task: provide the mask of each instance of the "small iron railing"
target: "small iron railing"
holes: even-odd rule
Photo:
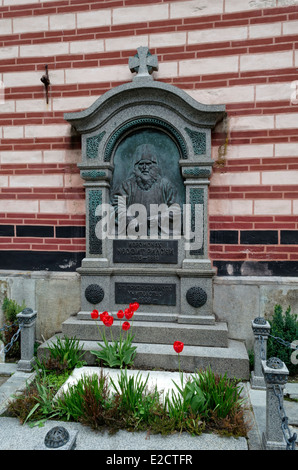
[[[283,403],[283,390],[287,380],[289,372],[285,364],[278,358],[269,358],[267,361],[267,342],[269,337],[280,344],[293,350],[298,350],[298,342],[288,342],[279,337],[274,336],[270,334],[270,324],[262,317],[257,317],[252,323],[252,327],[255,339],[254,350],[254,370],[252,374],[251,384],[252,388],[261,389],[265,389],[267,395],[266,404],[267,402],[266,413],[266,431],[263,435],[263,446],[270,448],[269,440],[274,440],[277,447],[282,448],[285,441],[285,450],[295,450],[295,445],[297,438],[297,434],[291,432],[288,424],[289,420],[286,414]],[[275,406],[276,410],[268,409],[268,403]],[[279,425],[281,433],[275,430]],[[274,449],[274,444],[271,443]]]

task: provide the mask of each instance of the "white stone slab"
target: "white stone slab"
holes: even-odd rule
[[[156,371],[140,370],[127,370],[128,376],[135,376],[140,373],[144,382],[149,374],[149,378],[147,384],[148,390],[154,390],[156,385],[158,390],[164,397],[170,390],[177,390],[174,381],[179,387],[181,384],[181,378],[179,372]],[[60,389],[58,393],[60,395],[70,387],[74,385],[84,376],[91,376],[94,374],[100,375],[101,371],[112,379],[117,386],[118,384],[118,378],[120,375],[120,370],[118,369],[103,368],[97,367],[87,366],[75,369],[69,378]],[[185,382],[190,375],[183,373],[183,381]]]

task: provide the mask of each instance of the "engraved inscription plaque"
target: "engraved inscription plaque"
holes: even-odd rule
[[[113,263],[148,263],[177,264],[178,260],[178,240],[113,240]]]
[[[167,284],[161,283],[157,284],[153,283],[143,283],[115,282],[115,304],[128,304],[135,301],[141,304],[146,305],[144,304],[175,306],[176,304],[176,284]]]

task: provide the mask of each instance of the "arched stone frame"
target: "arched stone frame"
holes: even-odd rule
[[[180,322],[198,322],[209,323],[214,321],[212,313],[212,278],[214,274],[208,257],[207,230],[207,218],[208,188],[213,162],[211,158],[211,130],[224,116],[224,106],[208,106],[198,103],[183,91],[165,83],[149,81],[144,78],[121,86],[111,90],[98,99],[90,108],[78,113],[69,113],[64,116],[82,135],[82,161],[79,166],[86,190],[87,239],[86,256],[78,270],[81,274],[83,293],[89,283],[100,285],[104,291],[104,302],[111,302],[105,308],[117,309],[114,298],[116,282],[128,280],[133,283],[139,280],[144,275],[149,283],[157,281],[165,285],[170,281],[171,285],[176,285],[175,305],[161,305],[158,309],[161,313],[178,312]],[[200,250],[192,250],[180,252],[179,263],[165,264],[161,272],[156,264],[145,265],[137,263],[133,266],[125,263],[115,264],[110,255],[112,250],[110,240],[97,241],[94,236],[96,221],[94,217],[94,209],[97,205],[108,203],[114,168],[113,153],[123,138],[135,130],[144,128],[153,128],[169,134],[180,149],[179,167],[186,194],[186,204],[190,205],[192,225],[197,210],[201,209],[202,218],[204,229],[203,244]],[[206,302],[202,302],[202,291],[206,293]],[[148,307],[148,311],[155,312],[155,305]],[[86,305],[86,300],[82,294],[82,306]],[[200,298],[198,303],[197,292]],[[192,299],[190,304],[187,299]]]
[[[181,134],[176,128],[166,121],[162,119],[155,117],[141,117],[129,121],[125,123],[111,135],[109,139],[106,144],[104,151],[104,161],[111,161],[111,157],[116,146],[119,141],[124,135],[139,129],[146,128],[152,128],[161,129],[167,131],[172,137],[175,141],[180,150],[182,160],[188,158],[187,146],[185,140]]]
[[[113,182],[117,176],[117,166],[121,163],[118,157],[118,163],[116,160],[120,149],[127,141],[131,140],[131,145],[125,145],[130,150],[126,156],[129,161],[122,164],[127,165],[125,173],[125,177],[129,177],[130,173],[133,169],[131,164],[132,154],[135,149],[134,146],[147,143],[152,144],[156,147],[157,153],[159,157],[161,168],[161,173],[163,177],[168,177],[173,185],[177,185],[178,193],[178,203],[182,206],[185,202],[185,188],[183,183],[185,178],[182,173],[180,164],[179,163],[181,159],[187,159],[187,146],[182,136],[175,128],[165,121],[160,119],[154,118],[143,117],[130,121],[126,123],[114,132],[108,141],[104,150],[104,160],[111,162],[113,169],[113,174],[111,180],[111,191],[113,188]],[[162,171],[162,167],[166,168]]]

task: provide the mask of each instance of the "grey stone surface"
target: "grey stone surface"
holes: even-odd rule
[[[201,346],[206,346],[227,347],[228,343],[228,329],[225,323],[217,323],[213,325],[194,325],[153,321],[155,322],[133,320],[133,331],[136,343],[147,343],[150,337],[153,344],[168,344],[172,346],[173,342],[178,339],[188,345]],[[99,339],[99,335],[98,330],[94,321],[86,320],[78,320],[77,317],[71,317],[64,322],[62,332],[70,337],[75,336],[83,340],[95,340]],[[105,329],[108,340],[111,339],[110,331],[112,330],[113,337],[116,338],[119,333],[119,321],[115,320],[112,327]]]
[[[0,366],[0,374],[3,375],[9,376],[13,374],[17,371],[17,364],[15,363],[1,363]]]
[[[36,329],[36,322],[37,312],[29,308],[25,308],[23,311],[16,315],[21,329],[20,336],[21,334],[21,358],[18,364],[18,370],[28,372],[32,370],[35,362],[34,355],[34,350],[36,335],[35,333]]]
[[[0,374],[2,371],[7,374],[11,374],[5,382],[1,385],[0,390],[0,415],[5,410],[9,401],[12,400],[14,395],[24,390],[27,384],[33,380],[35,376],[35,372],[31,372],[31,373],[19,371],[17,369],[17,364],[7,364],[10,367],[2,367],[6,365],[6,364],[0,364]]]
[[[26,306],[38,311],[38,316],[36,324],[36,335],[38,340],[52,336],[55,332],[60,331],[62,322],[71,315],[77,312],[80,306],[80,278],[79,274],[70,272],[20,271],[6,271],[2,270],[0,273],[0,327],[4,322],[1,306],[5,295],[15,300],[20,304],[25,301]],[[3,290],[3,295],[1,295],[1,287]]]
[[[119,450],[132,451],[132,455],[136,455],[138,450],[157,451],[182,451],[189,452],[197,450],[247,450],[247,442],[245,438],[239,438],[223,437],[213,434],[204,434],[194,437],[189,434],[184,433],[167,436],[155,435],[150,435],[146,432],[136,432],[132,433],[124,431],[119,431],[114,435],[110,435],[108,431],[102,432],[95,432],[89,428],[78,423],[68,423],[62,423],[70,432],[77,432],[76,443],[75,450],[90,450],[115,451]],[[0,418],[0,450],[35,450],[39,443],[40,447],[48,430],[53,426],[61,424],[59,421],[46,422],[43,428],[34,427],[30,429],[28,425],[22,426],[16,419],[10,418]]]
[[[256,375],[254,371],[252,371],[251,374],[251,384],[252,388],[256,389],[265,390],[266,388],[264,377],[261,375]]]
[[[0,386],[4,384],[17,370],[17,364],[13,363],[0,363]],[[0,392],[1,394],[1,390]]]
[[[241,339],[246,340],[249,336],[251,339],[248,346],[252,348],[253,344],[253,336],[251,327],[251,323],[259,314],[259,287],[256,285],[245,284],[244,281],[236,280],[223,279],[215,278],[214,295],[214,301],[213,305],[215,315],[219,320],[228,322],[229,328],[229,333],[231,338],[236,339]]]
[[[252,389],[248,383],[246,385],[252,412],[252,421],[253,427],[250,435],[249,440],[255,450],[261,450],[266,448],[266,441],[265,444],[262,438],[266,432],[266,417],[267,413],[266,406],[266,391],[262,390]],[[284,399],[283,404],[285,411],[285,413],[289,420],[289,428],[292,436],[296,431],[297,435],[298,435],[295,423],[297,419],[298,407],[298,402],[290,402]],[[298,383],[292,384],[291,390],[298,391]],[[281,431],[281,419],[277,423],[277,429]],[[286,388],[289,384],[287,383],[285,387],[284,394],[285,398],[287,394]],[[273,450],[273,445],[267,447],[267,450]],[[285,449],[285,445],[281,445],[281,449]],[[298,450],[297,440],[295,450]]]
[[[286,413],[289,418],[289,424],[293,426],[298,426],[298,402],[296,401],[292,401],[288,400],[285,398],[283,403],[284,407]]]
[[[228,340],[228,347],[223,348],[217,347],[185,346],[182,354],[180,354],[180,365],[183,370],[189,372],[193,372],[198,369],[205,369],[209,367],[216,372],[223,375],[226,373],[229,378],[236,377],[240,379],[249,380],[249,370],[245,345],[239,341]],[[143,369],[179,370],[179,365],[178,356],[173,349],[173,345],[163,344],[154,344],[154,348],[150,343],[137,343],[137,354],[134,363],[135,368]],[[84,358],[89,365],[96,365],[95,357],[90,351],[99,349],[98,341],[94,341],[82,340],[80,344],[85,352]],[[55,341],[55,336],[41,346],[38,351],[39,357],[47,356],[48,344]]]
[[[42,318],[42,322],[37,323],[37,337],[40,338],[41,334],[48,337],[57,332],[57,325],[61,325],[63,321],[67,319],[71,315],[77,312],[80,307],[80,300],[78,294],[80,287],[80,279],[78,275],[64,276],[53,276],[49,279],[37,279],[36,284],[36,309],[38,313]]]
[[[274,312],[274,308],[276,304],[280,304],[284,312],[290,305],[293,313],[298,311],[298,285],[297,281],[290,279],[287,282],[287,279],[280,279],[274,286],[269,283],[264,285],[260,287],[260,311],[262,311],[262,315],[271,318]]]
[[[260,448],[262,448],[262,436],[266,429],[266,390],[260,390],[254,389],[248,388],[249,396],[255,422],[259,443]]]
[[[297,287],[297,278],[293,277],[263,276],[231,276],[215,276],[214,281],[214,312],[219,319],[223,321],[227,321],[229,325],[229,331],[232,338],[245,340],[248,349],[253,349],[254,338],[250,326],[255,317],[259,316],[271,319],[274,312],[274,307],[277,303],[281,305],[284,311],[290,304],[294,313],[297,309],[296,305],[297,297],[295,294]]]
[[[175,111],[175,115],[177,120],[177,109],[181,110],[186,109],[190,120],[191,118],[197,123],[208,125],[213,128],[218,121],[222,119],[225,109],[225,105],[204,105],[191,98],[189,94],[178,88],[165,83],[145,80],[140,81],[136,81],[113,88],[99,98],[88,108],[80,112],[72,113],[66,113],[63,118],[74,125],[79,132],[91,131],[95,126],[95,122],[98,126],[99,114],[102,122],[104,122],[113,109],[119,109],[119,100],[125,107],[124,113],[129,112],[129,101],[133,109],[137,101],[140,104],[147,102],[146,105],[148,105],[147,95],[151,97],[151,101],[155,104],[156,100],[156,95],[159,94],[158,102],[167,101],[171,95],[171,99],[169,104]]]
[[[273,309],[277,300],[275,293],[281,288],[288,290],[294,290],[297,285],[297,278],[267,277],[260,276],[248,277],[219,277],[215,276],[213,280],[214,302],[215,311],[217,319],[228,322],[229,328],[229,336],[234,339],[245,341],[247,348],[252,350],[254,342],[254,337],[251,327],[251,321],[258,315],[263,316],[267,312],[273,315]],[[5,295],[11,295],[12,287],[15,296],[18,291],[18,287],[24,285],[24,290],[26,284],[21,279],[31,279],[33,284],[41,280],[44,284],[44,288],[38,292],[42,294],[42,299],[38,302],[36,298],[36,287],[27,290],[26,304],[38,312],[36,327],[37,339],[49,338],[56,332],[61,331],[61,325],[66,318],[80,311],[81,302],[80,298],[81,292],[80,288],[81,282],[79,273],[47,272],[38,272],[0,271],[0,325],[3,325],[1,302]],[[88,258],[86,262],[101,268],[102,264],[97,260]],[[288,306],[290,297],[280,298],[284,311]],[[229,292],[232,285],[234,296],[222,295],[225,288]],[[240,302],[241,297],[247,291],[246,302]],[[24,296],[15,297],[18,303],[22,303]],[[243,290],[243,286],[254,287],[246,291]],[[94,307],[90,305],[86,311],[90,312]],[[58,288],[61,282],[64,288]],[[105,310],[103,304],[99,309]],[[266,287],[266,296],[263,294]],[[53,284],[52,280],[58,281]],[[144,314],[149,312],[144,310]],[[294,312],[298,309],[293,308]]]
[[[285,396],[286,396],[291,399],[298,400],[298,384],[296,383],[287,382],[287,383],[285,386]]]
[[[285,450],[286,446],[283,431],[281,427],[280,410],[283,406],[283,401],[284,387],[287,381],[289,371],[283,362],[274,358],[270,358],[266,361],[262,361],[263,370],[266,386],[266,429],[262,436],[263,446],[266,450]]]
[[[251,383],[253,388],[266,389],[265,379],[264,378],[261,359],[267,357],[267,344],[268,336],[270,333],[270,326],[269,322],[262,317],[256,317],[252,322],[252,328],[254,335],[254,370],[251,375]]]
[[[134,80],[145,78],[150,78],[151,75],[153,71],[158,71],[158,59],[156,55],[150,55],[148,47],[138,47],[137,52],[134,57],[129,57],[129,67],[132,73],[136,73],[133,79]],[[153,81],[153,76],[151,78]]]
[[[0,387],[2,385],[7,381],[8,377],[6,376],[0,375]]]
[[[10,289],[9,298],[16,300],[18,304],[22,305],[24,301],[25,307],[30,307],[35,309],[36,280],[31,277],[27,275],[28,276],[22,276],[18,277],[16,282],[10,279]],[[34,299],[34,302],[31,301]]]

